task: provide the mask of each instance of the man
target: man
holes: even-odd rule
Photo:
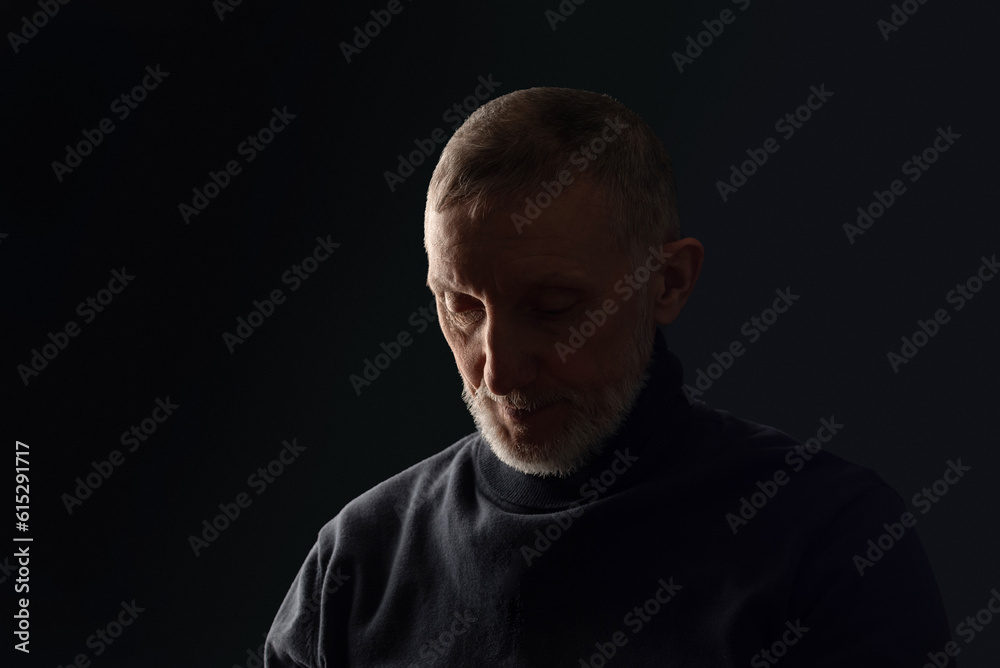
[[[285,599],[268,636],[265,666],[603,666],[611,662],[629,666],[918,666],[950,639],[937,586],[899,497],[874,474],[775,430],[687,400],[682,390],[682,369],[658,328],[676,320],[699,275],[704,250],[697,240],[680,236],[669,160],[656,135],[636,114],[604,95],[560,88],[533,88],[498,97],[474,113],[446,144],[430,184],[424,222],[429,284],[478,431],[357,497],[324,527]],[[869,542],[891,532],[893,546],[868,554]],[[828,440],[840,425],[825,419],[818,438]],[[760,380],[777,401],[787,390]]]

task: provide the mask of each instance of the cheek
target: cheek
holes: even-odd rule
[[[599,317],[584,318],[574,323],[575,333],[584,340],[583,344],[572,353],[566,353],[562,346],[563,356],[556,351],[547,357],[550,374],[567,386],[592,387],[619,375],[624,355],[633,341],[638,321],[637,303],[634,298],[628,302],[620,302],[614,313],[604,313],[604,320],[598,326]],[[572,331],[567,328],[559,341],[569,347]],[[584,328],[584,323],[594,324],[593,330],[588,324]],[[584,337],[584,332],[591,334]]]
[[[593,383],[592,377],[595,371],[592,359],[582,354],[586,346],[573,354],[566,356],[565,363],[557,357],[548,364],[548,376],[554,380],[556,385],[579,392],[584,391]]]
[[[478,387],[482,376],[481,368],[477,363],[477,355],[467,346],[459,350],[454,351],[455,355],[456,364],[461,375],[474,387]]]
[[[478,387],[480,374],[476,371],[478,355],[474,338],[464,336],[449,328],[446,324],[442,323],[442,330],[446,340],[453,354],[458,372],[473,386]]]
[[[579,344],[580,321],[573,325],[575,332],[567,326],[558,339],[558,343],[552,342],[548,344],[546,354],[543,356],[539,376],[545,376],[559,386],[577,391],[585,391],[597,383],[602,373],[602,362],[609,348],[604,340],[608,333],[601,328],[597,329],[592,336],[583,338],[583,344],[576,348],[571,342]]]

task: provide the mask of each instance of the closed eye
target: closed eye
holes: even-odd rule
[[[446,312],[449,319],[461,325],[467,325],[475,323],[485,316],[485,312],[480,309],[468,309],[466,310],[457,311],[447,310]]]
[[[573,306],[570,306],[562,308],[553,310],[545,310],[539,309],[537,312],[547,317],[553,318],[557,318],[569,314],[573,310]]]

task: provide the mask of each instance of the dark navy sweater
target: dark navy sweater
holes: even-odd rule
[[[681,365],[658,332],[649,380],[628,420],[599,459],[569,478],[540,478],[522,474],[500,462],[476,432],[350,501],[321,531],[276,616],[267,639],[265,667],[398,666],[647,666],[916,667],[924,665],[928,652],[939,652],[951,638],[936,582],[901,498],[873,472],[840,459],[820,447],[840,428],[833,417],[823,419],[817,437],[803,445],[783,433],[684,398]]]

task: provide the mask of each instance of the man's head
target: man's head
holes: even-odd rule
[[[563,476],[583,466],[621,425],[642,388],[657,325],[673,322],[692,289],[701,265],[701,246],[695,239],[680,239],[669,160],[657,136],[637,115],[607,96],[572,89],[536,88],[509,93],[481,107],[460,127],[444,149],[431,181],[425,215],[425,242],[429,263],[428,283],[437,298],[439,320],[463,380],[463,395],[482,434],[501,460],[525,473]]]

